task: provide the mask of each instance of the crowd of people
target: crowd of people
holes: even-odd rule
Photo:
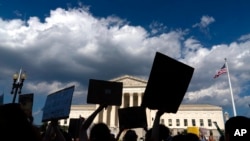
[[[58,124],[58,120],[54,120],[50,121],[45,131],[41,132],[38,127],[33,125],[33,118],[27,115],[21,108],[19,104],[15,103],[8,104],[0,105],[0,133],[1,141],[15,141],[19,140],[24,141],[85,141],[137,141],[143,138],[139,138],[134,129],[121,129],[115,137],[110,131],[109,127],[104,123],[93,123],[96,116],[105,108],[107,108],[107,105],[101,105],[87,118],[82,123],[79,129],[79,138],[73,139],[70,134],[66,131],[62,130]],[[152,128],[149,129],[145,128],[146,132],[144,140],[147,141],[212,141],[216,141],[212,138],[207,139],[192,133],[179,134],[175,135],[171,135],[170,130],[166,125],[160,124],[160,118],[165,112],[158,110],[155,116],[155,119]],[[240,116],[235,116],[226,121],[224,134],[220,137],[219,141],[250,141],[250,120],[248,117]],[[91,130],[89,126],[93,124],[95,125],[91,127]],[[90,130],[90,133],[87,132]]]

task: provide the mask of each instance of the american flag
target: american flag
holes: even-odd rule
[[[216,73],[218,74],[215,74],[214,78],[216,78],[220,76],[222,74],[226,73],[227,71],[225,64],[221,67],[221,69]]]

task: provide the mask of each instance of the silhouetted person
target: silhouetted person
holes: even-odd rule
[[[109,132],[109,136],[111,136],[110,133],[110,131],[106,124],[102,123],[97,123],[99,124],[94,125],[90,131],[90,137],[88,137],[87,132],[87,131],[92,123],[93,123],[93,121],[99,112],[103,110],[103,109],[108,106],[106,105],[100,105],[88,118],[84,121],[80,127],[79,138],[80,141],[95,141],[93,140],[97,141],[98,140],[100,136],[97,137],[98,133],[102,134],[101,131],[102,130],[104,130],[105,133]],[[106,129],[107,127],[108,131]],[[107,140],[102,140],[105,141]]]
[[[34,127],[30,121],[28,121],[27,117],[23,110],[21,109],[20,104],[14,103],[10,103],[12,104],[5,104],[0,106],[0,133],[1,141],[41,141],[41,136],[37,134]]]
[[[130,129],[129,131],[128,129],[123,137],[123,141],[137,141],[138,136],[137,135],[135,131]]]
[[[174,136],[171,141],[200,141],[199,137],[195,134],[191,133],[186,133],[188,134],[179,134]]]
[[[43,136],[43,141],[67,141],[66,138],[67,137],[65,133],[63,133],[65,132],[61,130],[58,124],[58,120],[52,120],[49,124],[46,131],[45,132]],[[68,137],[67,139],[69,140]]]
[[[110,130],[106,124],[104,123],[98,123],[94,125],[90,131],[89,141],[110,141],[111,139],[111,135]]]
[[[167,141],[171,140],[171,138],[170,131],[168,127],[164,125],[159,123],[160,122],[160,118],[164,113],[165,112],[159,110],[156,112],[155,119],[153,125],[153,127],[147,131],[145,137],[145,141],[163,141],[161,140]]]
[[[250,141],[250,119],[246,117],[242,116],[235,116],[237,117],[232,117],[228,120],[226,121],[225,126],[225,141]],[[241,131],[246,131],[246,133],[242,134],[244,133]]]

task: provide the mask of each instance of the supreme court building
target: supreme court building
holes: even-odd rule
[[[177,132],[181,132],[191,126],[195,126],[203,128],[207,136],[209,135],[209,132],[213,132],[213,135],[218,138],[219,134],[215,125],[214,122],[216,122],[220,129],[224,130],[224,124],[223,111],[221,107],[213,105],[205,104],[181,104],[179,108],[177,113],[173,114],[174,113],[166,113],[161,116],[160,123],[165,125],[170,128],[173,134],[177,134]],[[142,99],[147,83],[147,81],[139,78],[127,75],[126,75],[113,79],[109,81],[123,82],[123,91],[122,102],[121,106],[108,106],[108,108],[101,111],[97,116],[94,121],[94,123],[102,122],[106,123],[109,127],[112,133],[116,135],[119,131],[119,127],[118,110],[119,108],[123,108],[136,106],[140,106]],[[68,119],[62,120],[60,122],[61,125],[69,125],[70,118],[77,118],[82,117],[86,118],[94,112],[99,105],[91,104],[87,104],[85,105],[72,105],[70,114]],[[151,128],[153,124],[155,115],[157,110],[146,109],[147,120],[148,128]],[[145,132],[140,128],[135,129],[137,133],[139,138],[144,136]]]

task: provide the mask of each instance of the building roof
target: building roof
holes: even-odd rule
[[[147,81],[143,79],[136,77],[128,75],[124,75],[116,78],[114,78],[109,81],[122,82],[123,82],[123,87],[146,87],[147,83]]]
[[[81,105],[71,105],[71,110],[93,110],[93,112],[96,108],[96,105],[94,104],[85,104]]]
[[[209,111],[207,110],[212,111],[222,111],[222,107],[208,104],[181,104],[178,110],[179,111],[190,111],[188,110],[192,111],[190,110],[195,111]]]
[[[222,111],[222,107],[217,106],[208,104],[181,104],[178,110],[179,111]],[[85,104],[83,105],[72,105],[71,108],[73,110],[95,110],[96,106],[95,104]]]

